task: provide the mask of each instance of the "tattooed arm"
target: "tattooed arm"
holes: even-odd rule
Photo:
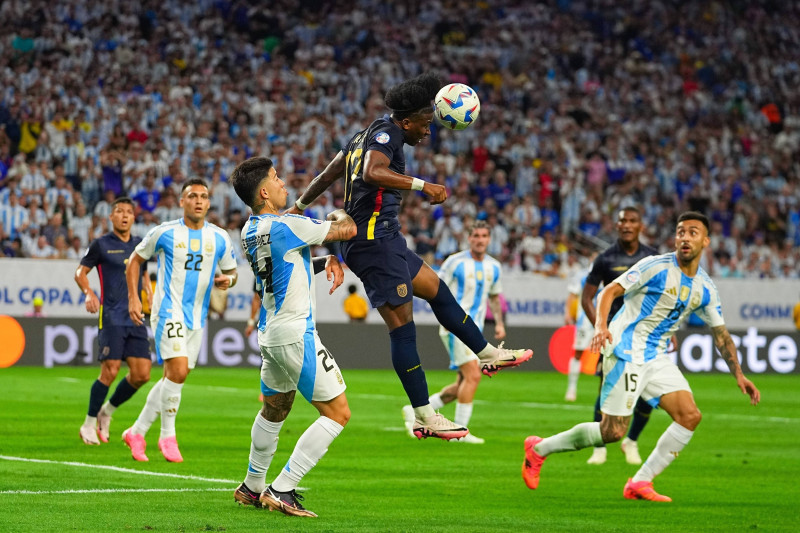
[[[757,405],[760,400],[760,392],[752,382],[744,376],[738,361],[737,350],[733,341],[726,327],[723,325],[711,328],[713,339],[715,345],[726,362],[731,372],[737,381],[737,384],[743,394],[749,394],[752,405]]]
[[[323,242],[340,241],[349,240],[357,234],[357,228],[353,219],[341,208],[327,215],[327,219],[332,221],[330,229]]]

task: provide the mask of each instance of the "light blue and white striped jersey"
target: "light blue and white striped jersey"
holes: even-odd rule
[[[262,297],[262,309],[259,317],[258,330],[259,346],[280,346],[301,341],[305,333],[314,330],[315,296],[315,285],[310,246],[322,244],[330,229],[331,222],[317,220],[302,216],[262,214],[250,216],[242,231],[242,244],[256,279],[256,290]]]
[[[679,327],[693,312],[712,328],[724,325],[718,290],[706,272],[700,267],[694,277],[687,276],[679,268],[675,252],[661,255],[651,256],[641,260],[614,281],[622,286],[625,290],[623,307],[616,313],[609,326],[614,344],[603,353],[611,351],[620,359],[640,364],[665,354],[671,337]]]
[[[189,229],[182,218],[161,224],[150,230],[135,250],[137,254],[148,260],[157,255],[157,285],[152,310],[152,315],[181,322],[190,330],[205,328],[213,280],[217,264],[223,271],[235,269],[236,265],[232,244],[226,231],[206,221],[202,229]]]
[[[479,329],[483,329],[487,308],[488,296],[502,293],[501,274],[501,264],[487,253],[482,261],[478,261],[473,258],[469,250],[464,250],[448,257],[442,265],[439,271],[439,276],[449,287],[455,298],[476,324]],[[440,326],[440,334],[446,334],[447,330]]]

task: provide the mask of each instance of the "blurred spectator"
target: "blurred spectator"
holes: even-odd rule
[[[351,322],[364,322],[368,313],[369,307],[365,298],[358,294],[356,285],[351,283],[348,287],[348,294],[343,303],[343,307]]]

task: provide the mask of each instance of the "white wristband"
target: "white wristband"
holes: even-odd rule
[[[236,279],[237,278],[233,275],[228,275],[229,281],[229,288],[234,286]]]
[[[250,326],[254,326],[255,324],[255,320],[252,318],[251,318],[247,320],[247,325]]]
[[[302,203],[300,198],[298,198],[295,203],[295,205],[298,209],[302,211],[306,209],[307,208],[309,204],[306,204]]]
[[[424,180],[417,178],[413,178],[411,184],[411,190],[419,191],[423,190],[425,182]]]

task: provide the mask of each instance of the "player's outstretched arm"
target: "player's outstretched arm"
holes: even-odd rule
[[[140,299],[138,286],[141,275],[141,266],[146,260],[134,251],[129,258],[126,268],[126,279],[128,290],[129,315],[136,326],[144,324],[144,315],[142,311],[142,304]]]
[[[340,151],[321,173],[313,179],[306,190],[301,195],[297,202],[303,205],[309,205],[332,184],[337,180],[344,176],[346,162],[344,153]],[[304,210],[298,207],[297,203],[288,209],[285,213],[289,214],[302,215]]]
[[[353,219],[341,209],[331,212],[326,219],[332,221],[330,229],[323,242],[342,241],[348,240],[354,237],[357,233],[357,228]]]
[[[606,344],[613,341],[612,336],[607,326],[607,321],[611,306],[614,300],[625,292],[622,286],[614,282],[604,288],[600,294],[598,299],[597,310],[595,321],[595,335],[592,340],[591,347],[593,352],[598,353],[604,348]]]
[[[93,291],[90,287],[87,275],[91,268],[81,264],[76,271],[74,278],[78,286],[85,295],[85,307],[87,311],[93,314],[99,312],[99,301]]]
[[[743,394],[749,395],[752,405],[757,405],[760,400],[760,392],[752,382],[744,376],[739,363],[737,353],[736,347],[725,325],[711,328],[713,338],[715,345],[726,362],[739,387]]]
[[[365,158],[365,164],[363,177],[365,182],[382,187],[399,190],[419,190],[429,197],[430,204],[441,204],[447,199],[446,187],[438,184],[426,182],[420,179],[395,172],[389,168],[390,160],[385,154],[375,150],[369,150]]]

